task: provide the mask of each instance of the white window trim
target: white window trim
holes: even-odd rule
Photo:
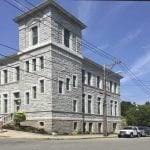
[[[29,47],[32,47],[33,48],[37,46],[38,44],[39,46],[40,40],[40,24],[36,21],[35,20],[39,18],[34,18],[34,20],[33,21],[29,27]],[[37,44],[33,45],[32,40],[32,28],[35,28],[33,27],[37,27],[38,36],[38,40]]]
[[[38,79],[39,87],[39,91],[37,91],[41,94],[45,94],[46,92],[46,82],[45,78],[40,78]],[[41,92],[41,89],[40,82],[42,79],[44,82],[44,92]]]
[[[60,78],[58,78],[58,94],[63,95],[65,94],[65,85],[64,87],[65,83],[64,80]],[[62,81],[63,82],[62,89],[62,93],[59,93],[59,81]]]
[[[31,101],[31,91],[30,90],[26,90],[25,92],[24,90],[24,105],[30,105]],[[26,93],[29,93],[29,101],[30,99],[29,104],[27,104],[26,97]]]
[[[71,78],[68,76],[66,76],[65,81],[65,87],[67,86],[67,81],[66,83],[67,78],[70,79],[69,86],[69,90],[67,90],[67,88],[65,88],[67,92],[68,91],[71,91]]]
[[[31,96],[33,100],[37,100],[38,98],[38,85],[34,84],[36,85],[32,85],[31,88]],[[33,87],[36,87],[36,98],[33,97]]]
[[[10,107],[9,109],[10,105],[10,99],[9,95],[10,97],[9,92],[2,92],[1,95],[1,101],[2,99],[1,104],[2,108],[1,106],[2,110],[1,109],[2,114],[8,114],[10,111]],[[4,94],[7,94],[8,98],[7,96],[7,113],[4,112],[5,108],[4,107]]]
[[[73,99],[72,102],[72,111],[75,113],[79,112],[78,105],[78,100],[77,99]],[[74,111],[74,101],[76,101],[76,111]]]
[[[42,56],[38,56],[38,70],[40,71],[44,69],[46,66],[45,59],[45,55],[40,55]],[[43,69],[41,69],[40,62],[40,57],[43,57],[44,67]]]
[[[77,88],[78,88],[78,78],[77,74],[73,74],[72,77],[72,88]],[[75,85],[77,86],[74,87],[73,84],[73,76],[76,76],[76,80]]]

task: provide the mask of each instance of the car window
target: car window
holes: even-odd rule
[[[125,127],[124,129],[128,130],[132,130],[132,127]]]

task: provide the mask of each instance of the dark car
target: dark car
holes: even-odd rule
[[[145,134],[145,136],[150,136],[150,127],[142,126],[137,127],[140,129],[138,130],[144,130]]]

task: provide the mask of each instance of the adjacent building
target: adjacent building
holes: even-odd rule
[[[19,52],[6,58],[0,58],[0,115],[7,115],[18,111],[22,111],[26,113],[27,119],[24,125],[28,125],[44,129],[49,132],[70,133],[74,131],[83,132],[103,133],[103,93],[104,89],[103,84],[103,66],[102,66],[83,56],[81,49],[82,30],[86,28],[84,24],[52,0],[48,0],[29,11],[15,18],[14,21],[19,25]],[[116,132],[120,125],[120,82],[121,76],[107,69],[107,73],[114,74],[107,77],[106,88],[107,86],[107,108],[108,132]]]

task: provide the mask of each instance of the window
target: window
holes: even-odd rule
[[[101,129],[102,123],[98,123],[98,132],[101,133]]]
[[[73,112],[77,112],[77,101],[75,100],[73,100]]]
[[[118,84],[114,83],[114,93],[118,92],[117,91],[117,85]]]
[[[29,104],[30,102],[30,97],[29,92],[26,92],[25,94],[26,104]]]
[[[29,72],[29,61],[26,61],[26,72]]]
[[[100,76],[97,76],[97,83],[96,87],[99,88],[100,88]]]
[[[37,89],[35,85],[32,89],[33,91],[33,98],[36,99],[37,97]]]
[[[82,83],[85,83],[85,70],[82,70]]]
[[[91,74],[92,73],[88,72],[88,85],[91,85]]]
[[[98,106],[97,104],[98,108],[98,114],[100,114],[101,104],[100,100],[102,99],[99,97],[98,97],[97,101],[98,99]]]
[[[36,71],[36,59],[33,59],[32,61],[33,67],[33,71]]]
[[[70,33],[71,32],[66,29],[64,29],[64,45],[67,47],[69,47],[70,34]]]
[[[44,122],[40,121],[39,124],[42,128],[44,126]]]
[[[73,128],[75,132],[77,129],[77,122],[74,122]]]
[[[112,117],[113,113],[113,101],[111,100],[110,104],[111,102],[110,107],[110,112]]]
[[[20,67],[19,66],[15,68],[16,72],[16,81],[19,81],[20,79]]]
[[[86,129],[86,123],[84,121],[83,126],[83,133],[85,133]]]
[[[77,80],[76,82],[77,78],[74,74],[73,76],[73,87],[74,87],[78,86],[76,84]]]
[[[8,71],[6,70],[3,71],[4,75],[4,83],[8,83]]]
[[[110,92],[112,92],[112,85],[113,85],[112,81],[110,81]]]
[[[3,95],[4,101],[4,113],[7,113],[8,111],[8,95],[6,94]]]
[[[68,78],[66,78],[66,89],[69,90],[70,90],[70,79]]]
[[[44,57],[42,56],[39,58],[40,62],[40,69],[43,69],[44,67]]]
[[[90,95],[88,95],[88,112],[90,115],[91,111],[91,102],[92,96]]]
[[[115,102],[115,116],[117,116],[117,102]]]
[[[92,128],[93,124],[91,123],[89,123],[89,132],[91,133],[92,132]]]
[[[40,80],[40,92],[43,93],[44,93],[44,80]]]
[[[82,97],[82,112],[85,113],[85,94],[83,94]]]
[[[59,81],[59,93],[61,93],[62,95],[63,91],[63,81]]]
[[[2,113],[1,108],[1,94],[0,97],[0,115]]]
[[[32,31],[32,45],[36,45],[38,42],[38,27],[36,26],[31,29]]]
[[[102,133],[101,132],[102,123],[98,123],[98,133]]]
[[[14,101],[15,107],[15,111],[19,111],[21,103],[20,94],[21,93],[17,92],[12,94],[14,94]]]
[[[14,93],[14,97],[15,99],[19,99],[20,98],[20,94],[21,93],[18,92]]]

